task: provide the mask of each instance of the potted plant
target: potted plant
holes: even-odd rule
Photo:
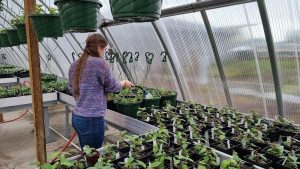
[[[40,39],[46,37],[51,38],[49,37],[56,38],[61,37],[63,36],[63,32],[62,25],[60,17],[57,12],[57,9],[53,8],[49,8],[48,11],[48,13],[43,12],[42,5],[36,5],[35,8],[35,10],[31,13],[30,18],[32,21],[33,26],[36,34],[39,40]]]
[[[251,164],[247,162],[241,160],[235,152],[234,151],[232,158],[228,159],[222,161],[221,165],[221,169],[251,169],[255,167]]]
[[[54,3],[58,7],[60,15],[62,19],[62,22],[64,31],[69,32],[94,32],[99,28],[97,27],[99,11],[102,6],[102,3],[97,0],[55,0]]]
[[[8,35],[5,29],[1,29],[3,30],[0,30],[0,39],[2,43],[2,47],[10,47],[10,43],[8,37]]]
[[[151,97],[149,98],[143,98],[143,101],[141,106],[146,108],[147,110],[147,112],[151,112],[151,108],[154,106],[155,107],[159,107],[160,103],[161,96],[158,90],[156,89],[145,89],[145,92],[151,93],[150,94]]]
[[[75,168],[81,166],[83,167],[83,164],[82,163],[78,164],[77,162],[77,166],[75,166],[75,162],[73,161],[68,160],[65,155],[68,153],[63,153],[59,155],[59,153],[57,152],[53,152],[55,153],[50,154],[50,157],[51,159],[57,156],[58,154],[59,156],[56,161],[55,161],[52,163],[45,163],[41,165],[37,164],[34,165],[37,165],[39,168],[44,169],[52,169],[69,168]]]
[[[290,153],[286,156],[280,157],[284,159],[279,162],[278,163],[280,168],[285,169],[298,169],[300,164],[299,160],[298,162],[298,157],[294,154],[292,153]]]
[[[137,118],[137,113],[142,102],[142,99],[137,96],[125,96],[119,95],[114,102],[116,105],[118,112],[119,112],[125,115],[135,118]]]
[[[159,91],[161,96],[160,107],[160,108],[164,108],[162,107],[166,106],[166,102],[169,101],[171,105],[175,107],[177,102],[177,95],[178,95],[176,91],[172,91],[164,89],[160,89]]]
[[[284,147],[281,145],[277,144],[273,144],[269,147],[267,147],[261,151],[264,153],[265,153],[267,158],[271,160],[275,163],[278,163],[276,162],[280,161],[280,156],[281,158],[284,154]]]
[[[117,147],[118,151],[124,154],[128,153],[130,149],[130,148],[127,142],[125,141],[127,137],[127,132],[125,131],[121,131],[123,132],[120,132],[119,136],[119,140],[117,142]]]
[[[120,168],[125,169],[136,169],[140,167],[142,168],[146,168],[146,164],[143,162],[139,160],[137,160],[132,157],[128,157],[124,159],[124,162],[119,162],[119,164],[118,164]]]
[[[204,169],[204,168],[207,169],[217,169],[221,167],[219,167],[220,163],[219,158],[217,154],[214,149],[206,147],[202,150],[202,153],[200,154],[202,157],[202,159],[198,161],[198,164],[196,164],[197,168]]]
[[[162,2],[162,0],[148,0],[140,1],[120,0],[110,0],[111,11],[115,20],[119,20],[133,22],[141,22],[154,21],[159,19],[161,14]]]
[[[95,165],[91,167],[87,168],[88,169],[115,169],[114,165],[110,163],[111,162],[104,159],[105,158],[100,157]]]
[[[90,147],[87,145],[86,144],[83,148],[83,155],[87,163],[87,166],[93,166],[97,163],[99,156],[100,158],[100,153],[95,149]]]
[[[254,164],[264,168],[268,168],[272,166],[271,165],[272,161],[268,160],[263,154],[261,154],[257,151],[252,151],[250,156],[246,156],[245,159]]]

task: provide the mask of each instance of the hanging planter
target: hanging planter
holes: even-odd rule
[[[162,2],[162,0],[110,0],[111,11],[114,19],[117,20],[127,21],[132,22],[141,22],[154,21],[159,19],[161,14]]]
[[[19,37],[21,43],[23,44],[27,43],[26,34],[26,28],[25,23],[22,23],[14,25],[16,26]]]
[[[19,38],[19,43],[21,44],[25,44],[26,42],[26,35],[25,20],[25,16],[23,15],[19,16],[18,16],[11,20],[10,22],[13,27],[17,30],[17,34]]]
[[[6,30],[7,34],[10,44],[10,46],[16,46],[20,45],[20,41],[19,36],[17,30],[18,29],[8,29]]]
[[[50,14],[41,13],[42,10],[40,5],[37,5],[35,11],[35,12],[30,15],[30,18],[32,21],[33,26],[36,34],[39,40],[40,39],[46,37],[50,38],[50,37],[54,38],[61,37],[63,36],[63,32],[62,25],[60,17],[56,12],[55,9],[50,8],[49,10]]]
[[[20,40],[21,44],[26,44],[27,42],[26,27],[25,23],[19,23],[21,24],[16,24],[16,26]],[[43,37],[38,37],[38,41],[41,42],[43,39]]]
[[[7,31],[2,31],[1,33],[0,31],[0,36],[2,44],[2,47],[9,47],[10,45],[10,44],[7,33],[5,32]]]
[[[63,27],[64,31],[69,32],[95,32],[98,28],[97,29],[98,17],[99,11],[102,6],[102,4],[97,0],[55,0],[55,5],[57,5],[62,19]]]
[[[163,108],[167,103],[168,101],[172,106],[176,106],[177,102],[177,95],[178,95],[176,91],[170,91],[162,89],[161,88],[160,93],[162,97],[160,103],[160,107]]]

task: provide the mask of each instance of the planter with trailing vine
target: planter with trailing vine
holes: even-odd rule
[[[94,32],[98,29],[97,27],[99,11],[102,6],[101,2],[97,0],[55,0],[55,5],[58,6],[59,12],[62,19],[63,27],[64,31],[69,32]]]
[[[114,19],[117,20],[127,21],[132,22],[141,22],[154,21],[159,19],[161,14],[162,2],[162,0],[146,0],[140,1],[142,0],[110,0],[111,11]]]
[[[11,46],[8,38],[8,33],[7,35],[6,31],[2,31],[4,32],[0,32],[0,38],[2,43],[2,47],[10,47]]]
[[[9,41],[11,46],[17,46],[21,44],[17,30],[18,29],[8,29],[6,30]]]

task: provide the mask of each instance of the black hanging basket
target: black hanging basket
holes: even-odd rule
[[[113,17],[115,20],[119,20],[131,22],[145,22],[158,20],[160,18],[162,5],[162,0],[110,0],[111,10]]]

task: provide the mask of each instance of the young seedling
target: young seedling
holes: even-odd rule
[[[144,162],[137,160],[132,157],[127,157],[129,158],[125,158],[124,162],[120,162],[121,165],[123,165],[123,168],[126,169],[135,169],[139,167],[146,168],[146,164]]]
[[[198,167],[196,168],[200,169],[213,168],[217,167],[220,163],[219,157],[218,156],[215,150],[207,147],[204,149],[206,149],[205,151],[201,150],[204,152],[200,155],[204,157],[203,158],[202,160],[198,162]]]
[[[249,160],[258,164],[264,165],[268,163],[268,161],[266,157],[262,154],[261,154],[257,151],[252,151],[250,156],[248,158]]]
[[[112,164],[106,160],[104,158],[100,157],[95,165],[95,166],[87,168],[88,169],[116,169],[112,166],[114,165]]]
[[[243,164],[242,160],[239,158],[236,152],[234,152],[232,158],[225,160],[222,161],[221,165],[221,169],[241,169],[241,165]]]
[[[272,144],[270,148],[267,149],[266,153],[274,156],[279,157],[283,156],[284,151],[284,147],[282,145],[276,144]]]
[[[298,157],[293,153],[289,153],[288,156],[284,157],[280,157],[284,159],[282,163],[282,165],[288,168],[293,169],[298,169],[298,164],[299,166],[300,162],[298,162]]]

